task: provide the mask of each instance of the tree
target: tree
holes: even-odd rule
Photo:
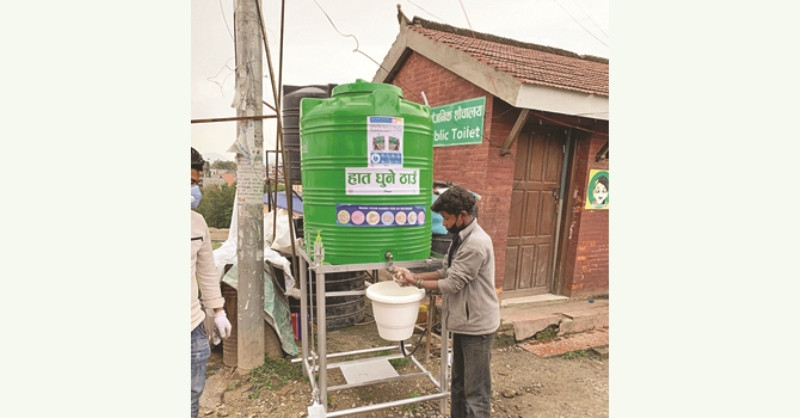
[[[220,228],[229,228],[231,221],[236,189],[236,182],[231,187],[226,184],[204,186],[202,190],[203,195],[199,205],[196,210],[203,215],[209,227]]]
[[[276,188],[275,185],[274,181],[271,179],[267,179],[267,180],[264,185],[264,192],[266,193],[270,192],[274,192]],[[282,183],[278,183],[277,186],[277,191],[284,191],[286,186]]]
[[[211,165],[211,168],[222,170],[225,170],[234,172],[237,170],[237,166],[235,162],[234,161],[230,161],[216,160],[218,161],[214,161]]]

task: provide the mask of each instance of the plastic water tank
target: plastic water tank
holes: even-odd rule
[[[358,80],[354,83],[335,86],[330,99],[302,98],[300,106],[301,163],[306,251],[311,255],[313,240],[319,232],[323,241],[325,262],[331,264],[350,264],[384,262],[389,251],[394,261],[422,260],[431,256],[431,217],[433,134],[430,107],[402,99],[402,89],[394,85]]]

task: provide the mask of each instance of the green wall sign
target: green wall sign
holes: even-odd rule
[[[485,96],[467,100],[432,108],[432,116],[434,135],[433,147],[479,144],[482,144],[485,109]]]

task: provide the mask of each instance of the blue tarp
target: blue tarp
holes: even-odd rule
[[[301,199],[292,193],[292,208],[293,212],[303,214],[303,204]],[[278,191],[277,194],[276,203],[279,208],[288,209],[285,191]],[[265,194],[263,202],[265,204],[269,204],[270,194]]]

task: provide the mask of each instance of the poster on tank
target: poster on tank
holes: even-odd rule
[[[367,116],[367,143],[368,167],[402,167],[403,163],[403,128],[404,130],[403,118],[399,117],[375,116]]]
[[[336,204],[336,221],[338,226],[373,227],[406,227],[421,226],[425,225],[425,206],[417,205],[369,205],[347,204]]]

